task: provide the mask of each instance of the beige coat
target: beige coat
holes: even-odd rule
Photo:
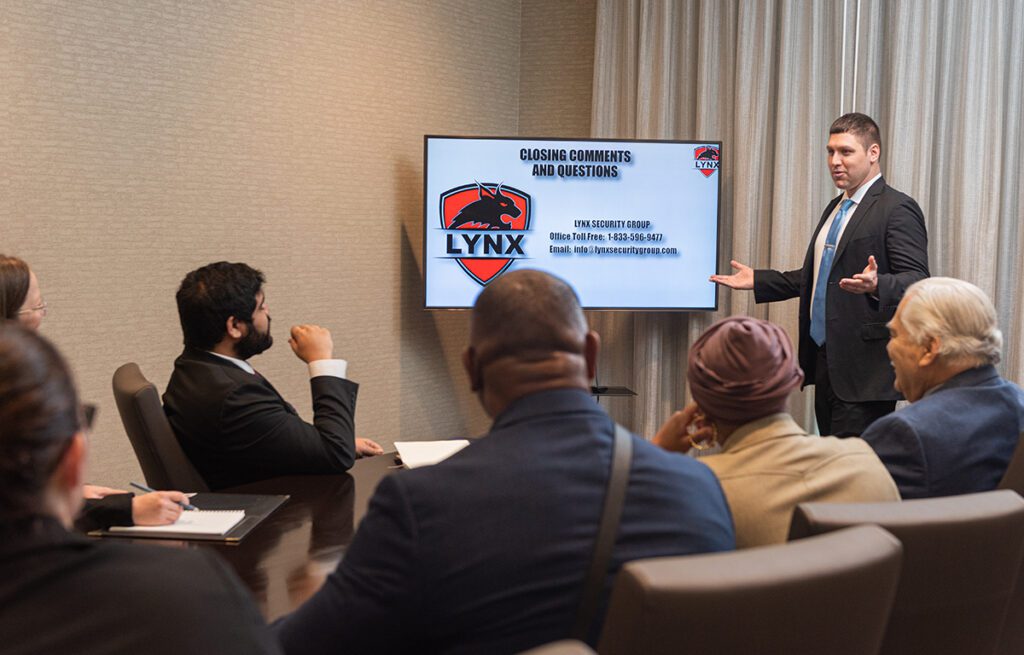
[[[900,497],[896,486],[882,463],[867,443],[858,438],[821,437],[806,434],[787,413],[778,413],[743,425],[730,436],[720,452],[699,458],[715,472],[722,485],[733,515],[738,548],[786,542],[793,510],[797,504],[805,502],[859,502],[898,501]]]

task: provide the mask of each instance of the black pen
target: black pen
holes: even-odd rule
[[[144,485],[133,482],[131,482],[130,485],[138,489],[147,493],[153,493],[157,491]],[[185,510],[197,510],[198,508],[186,502],[179,502],[178,504]]]

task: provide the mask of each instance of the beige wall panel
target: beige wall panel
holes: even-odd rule
[[[243,260],[265,271],[276,346],[252,361],[308,418],[309,394],[303,366],[286,346],[287,327],[298,322],[318,322],[333,330],[337,356],[350,359],[350,375],[362,385],[357,414],[357,433],[384,442],[481,433],[489,423],[464,383],[458,360],[467,329],[467,314],[422,312],[422,135],[517,133],[521,3],[501,0],[439,0],[416,2],[32,2],[6,2],[0,19],[0,167],[0,251],[24,256],[36,269],[53,310],[43,327],[76,368],[84,397],[102,410],[93,439],[92,479],[120,486],[140,476],[110,393],[110,375],[120,363],[135,360],[162,391],[181,346],[173,294],[185,271],[213,260]]]

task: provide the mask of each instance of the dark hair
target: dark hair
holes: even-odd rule
[[[0,520],[9,521],[44,513],[43,498],[47,484],[75,434],[81,429],[81,416],[77,393],[68,366],[55,348],[43,337],[17,324],[0,322]]]
[[[849,133],[854,135],[861,143],[866,151],[873,144],[877,143],[882,149],[882,142],[878,125],[873,119],[863,113],[848,113],[836,119],[830,127],[829,134]]]
[[[15,320],[26,299],[30,283],[30,268],[26,262],[17,257],[0,254],[0,319]]]
[[[226,322],[230,316],[243,321],[251,321],[256,308],[256,297],[262,288],[265,278],[261,272],[243,263],[232,263],[223,261],[206,265],[187,274],[176,293],[177,305],[185,346],[208,350],[212,348],[223,339],[226,333]]]

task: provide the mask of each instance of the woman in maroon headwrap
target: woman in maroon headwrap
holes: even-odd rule
[[[775,324],[746,317],[732,317],[712,325],[695,343],[689,352],[687,377],[695,402],[672,415],[655,436],[655,443],[668,450],[684,453],[692,449],[703,450],[719,444],[722,451],[699,458],[719,477],[733,514],[738,548],[785,542],[794,506],[803,502],[866,502],[899,500],[898,490],[880,460],[866,443],[857,438],[818,437],[804,432],[786,411],[789,394],[800,385],[803,378],[787,334]]]

